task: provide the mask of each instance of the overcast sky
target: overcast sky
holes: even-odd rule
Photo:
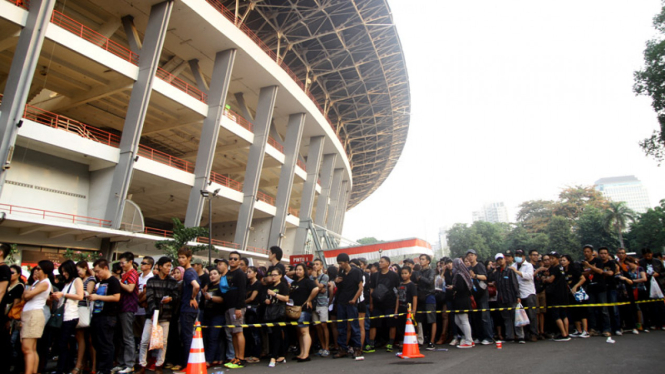
[[[665,197],[665,169],[643,154],[638,142],[659,126],[649,97],[636,97],[632,90],[634,71],[642,67],[645,42],[657,35],[651,20],[660,10],[660,0],[561,0],[556,2],[525,0],[422,0],[418,1],[388,0],[401,41],[409,72],[412,110],[408,139],[398,164],[386,181],[376,192],[346,214],[343,236],[352,239],[373,236],[384,241],[418,236],[435,244],[439,227],[456,223],[471,223],[471,213],[487,202],[502,201],[507,205],[509,215],[513,220],[519,204],[526,200],[555,199],[562,188],[571,185],[591,185],[601,177],[634,175],[647,186],[653,206]]]

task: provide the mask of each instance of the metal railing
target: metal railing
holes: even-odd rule
[[[273,206],[275,206],[275,198],[262,192],[263,191],[257,191],[256,197],[257,201],[262,201],[269,204]]]
[[[284,146],[276,141],[274,138],[270,137],[269,136],[267,143],[268,144],[275,148],[278,151],[283,154],[284,152]]]
[[[111,227],[111,221],[97,218],[77,215],[40,209],[4,204],[0,204],[0,211],[6,212],[9,214],[17,214],[41,217],[42,219],[59,220],[76,224],[81,224],[100,227]]]
[[[304,171],[306,171],[306,165],[303,161],[299,160],[297,160],[296,164]]]
[[[214,182],[232,189],[241,192],[243,191],[243,184],[232,179],[228,177],[215,172],[211,171],[210,179]]]
[[[169,155],[165,153],[140,144],[139,143],[138,155],[146,158],[166,165],[190,173],[194,173],[195,168],[195,164],[185,160]]]

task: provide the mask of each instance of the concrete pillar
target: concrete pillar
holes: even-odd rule
[[[208,93],[209,89],[209,86],[200,70],[199,65],[199,59],[193,59],[188,61],[191,70],[194,76],[197,83],[198,88],[202,91]],[[214,83],[214,77],[213,80]]]
[[[326,154],[324,156],[321,171],[321,192],[318,199],[317,204],[316,214],[314,222],[320,226],[325,227],[327,212],[333,177],[333,171],[337,156],[337,154]]]
[[[11,161],[20,124],[29,93],[34,73],[42,47],[46,30],[49,23],[56,0],[32,0],[25,26],[20,33],[10,68],[0,109],[0,195],[2,190]]]
[[[311,219],[311,215],[313,207],[318,177],[325,140],[324,136],[310,137],[308,156],[306,164],[307,176],[306,180],[304,184],[301,199],[301,204],[299,216],[300,220],[300,224],[296,231],[293,254],[302,254],[307,238],[307,233]]]
[[[131,182],[134,166],[134,162],[138,161],[137,152],[144,122],[148,107],[156,72],[164,41],[166,37],[169,20],[173,6],[173,0],[168,0],[152,6],[145,34],[138,67],[139,71],[137,79],[133,86],[128,107],[119,148],[120,152],[119,161],[114,170],[113,180],[105,214],[106,219],[112,221],[112,228],[120,229],[122,216],[124,209],[124,202]]]
[[[285,161],[281,168],[276,200],[276,214],[273,218],[269,236],[269,245],[275,245],[280,246],[285,233],[285,224],[289,206],[296,166],[306,115],[304,113],[290,114],[287,130],[284,149],[285,157]]]
[[[331,190],[328,208],[328,213],[325,219],[325,227],[330,230],[333,230],[335,218],[339,207],[340,198],[342,193],[341,192],[343,173],[343,169],[339,168],[334,170]]]
[[[243,202],[240,207],[237,223],[234,242],[240,245],[239,250],[245,250],[247,244],[249,232],[253,216],[254,206],[259,185],[268,137],[269,130],[277,94],[278,86],[270,86],[260,89],[259,98],[254,124],[254,138],[253,143],[250,147],[243,186]]]
[[[208,187],[209,180],[219,133],[221,119],[223,115],[235,57],[237,52],[234,48],[216,53],[210,90],[208,97],[208,113],[203,123],[197,154],[195,169],[195,181],[190,193],[185,221],[185,227],[194,227],[199,226],[205,203],[204,198],[200,192]]]

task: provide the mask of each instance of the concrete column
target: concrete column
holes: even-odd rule
[[[278,86],[271,86],[260,89],[259,98],[254,124],[254,138],[253,143],[250,147],[243,186],[243,202],[239,211],[234,242],[240,245],[240,250],[245,250],[247,244],[249,232],[253,216],[254,206],[259,185],[268,137],[269,130],[277,94]]]
[[[299,216],[300,220],[300,224],[296,231],[293,254],[302,254],[304,249],[310,222],[314,201],[319,171],[325,139],[323,136],[319,136],[310,138],[308,155],[306,164],[307,176],[303,189],[301,200],[301,204]]]
[[[193,59],[188,61],[191,70],[194,76],[197,83],[198,88],[202,91],[208,93],[209,89],[209,86],[200,70],[199,65],[199,59]],[[214,83],[214,78],[213,81]]]
[[[2,103],[0,107],[0,195],[2,190],[11,161],[20,124],[29,93],[34,73],[42,47],[46,30],[49,23],[56,0],[32,0],[25,26],[20,33],[6,83]]]
[[[139,71],[137,79],[133,86],[120,143],[120,152],[119,161],[115,168],[105,216],[107,220],[112,220],[112,228],[120,229],[122,216],[124,209],[124,202],[132,179],[134,164],[138,159],[137,152],[144,122],[148,107],[156,72],[164,41],[166,37],[168,25],[174,2],[170,0],[152,5],[139,61]]]
[[[328,213],[325,219],[325,227],[330,230],[333,230],[335,218],[339,207],[340,198],[342,194],[341,189],[342,185],[343,169],[339,168],[334,170],[331,190],[330,197],[330,201],[328,207]]]
[[[269,245],[274,245],[281,246],[282,239],[284,235],[286,217],[288,213],[289,203],[291,195],[296,166],[306,114],[302,113],[290,114],[289,118],[284,149],[285,157],[285,161],[281,168],[276,200],[276,214],[273,218],[269,236]]]
[[[343,218],[344,218],[348,201],[348,198],[350,194],[348,190],[348,181],[343,181],[342,186],[340,191],[340,195],[336,210],[335,217],[332,225],[331,230],[341,235]]]
[[[337,154],[326,154],[323,159],[323,163],[321,171],[321,193],[318,198],[317,205],[316,214],[314,222],[320,226],[325,227],[325,223],[327,214],[328,202],[330,196],[333,177],[333,169],[337,158]]]
[[[208,97],[208,113],[203,123],[197,154],[195,169],[195,181],[190,193],[185,221],[185,227],[194,227],[199,226],[205,203],[204,199],[200,192],[208,187],[211,169],[213,164],[220,126],[221,119],[223,115],[235,57],[237,52],[234,48],[216,53],[210,90]]]

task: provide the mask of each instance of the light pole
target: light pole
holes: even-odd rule
[[[209,234],[208,232],[209,241],[208,264],[209,266],[212,262],[211,257],[213,245],[212,242],[212,198],[217,196],[221,189],[216,189],[211,196],[209,191],[205,190],[200,191],[201,195],[208,200],[209,206],[209,220],[208,224],[209,228]]]

